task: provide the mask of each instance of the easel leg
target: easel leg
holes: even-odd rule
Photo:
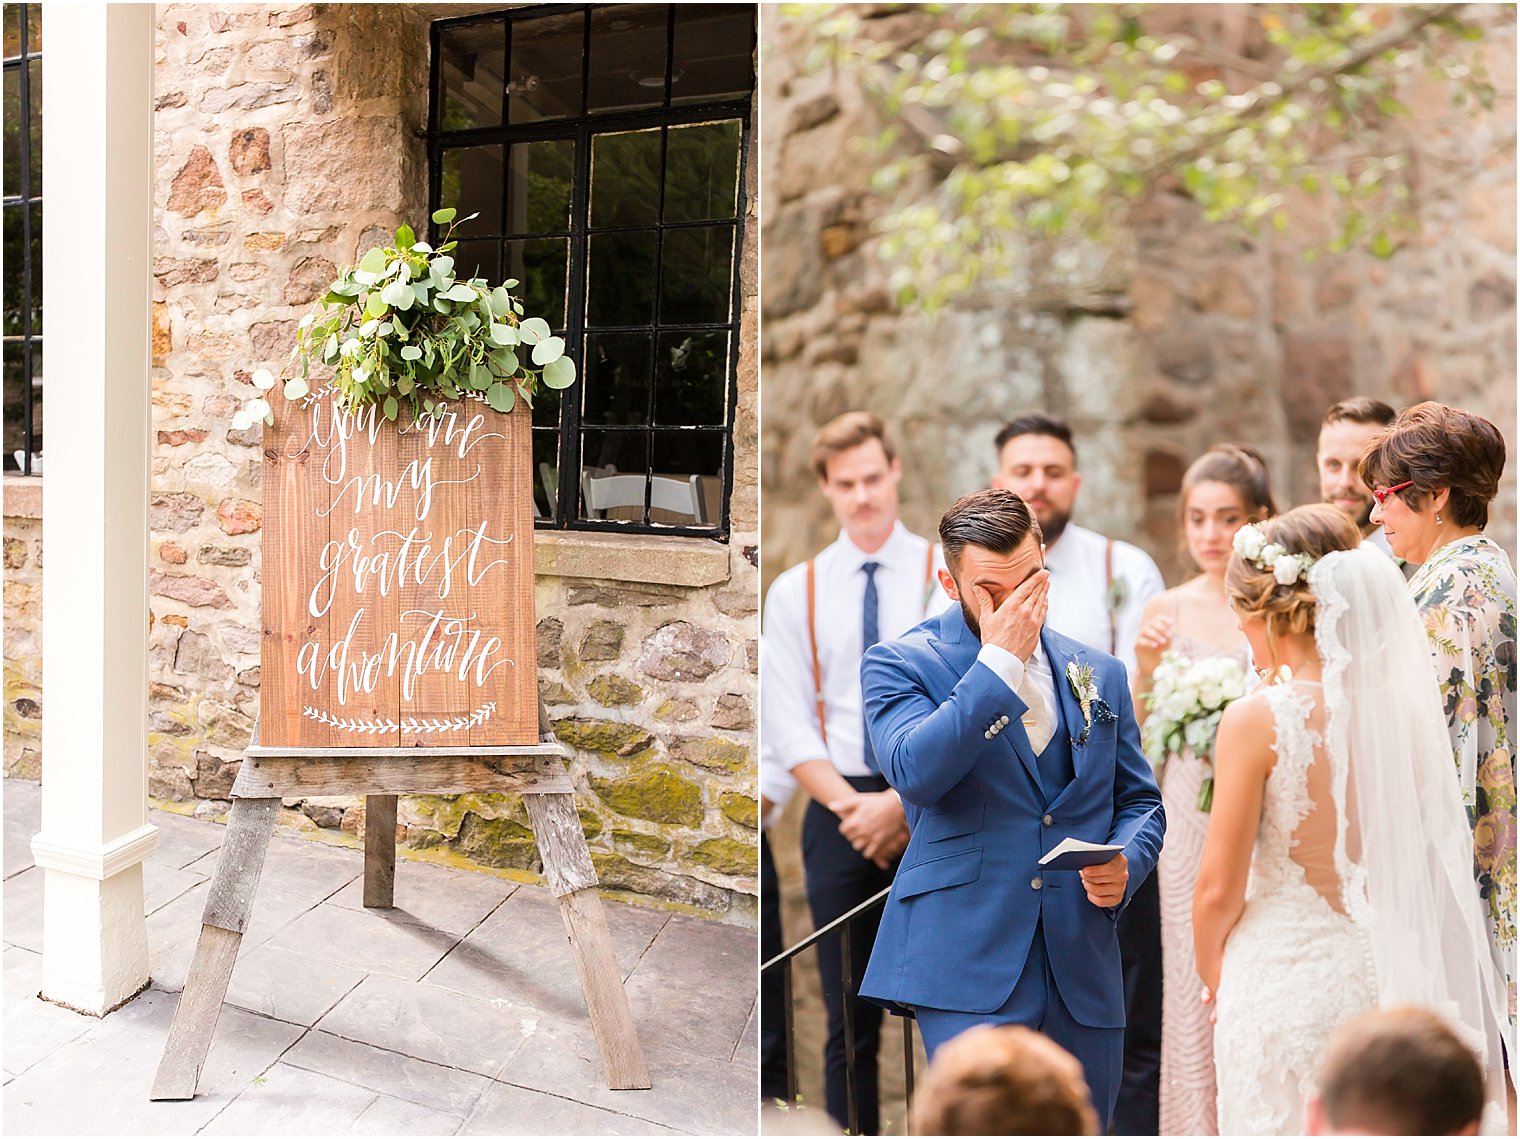
[[[646,1089],[651,1086],[602,905],[595,888],[596,876],[571,794],[528,794],[524,796],[549,886],[558,897],[587,1008],[603,1062],[607,1086],[614,1090]]]
[[[373,908],[391,908],[394,904],[394,889],[396,854],[395,838],[398,796],[394,794],[371,794],[366,796],[364,849],[365,853],[363,899],[363,906]]]
[[[186,1100],[194,1098],[202,1066],[207,1056],[243,934],[251,914],[253,898],[280,805],[279,798],[244,799],[234,798],[215,876],[210,887],[196,952],[178,1005],[150,1095],[151,1100]]]

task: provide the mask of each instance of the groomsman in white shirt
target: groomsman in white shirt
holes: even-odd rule
[[[820,487],[842,528],[838,538],[810,561],[787,569],[772,585],[764,602],[761,701],[762,763],[780,764],[811,797],[802,828],[803,863],[814,928],[822,927],[889,887],[909,835],[900,799],[881,775],[864,726],[859,667],[864,650],[876,641],[893,639],[950,603],[936,580],[943,561],[932,542],[909,532],[898,519],[901,466],[881,419],[860,411],[844,414],[820,429],[811,454]],[[883,1009],[858,998],[858,985],[869,961],[880,911],[857,920],[851,930],[852,1019],[858,1113],[856,1134],[875,1134],[879,1129],[877,1056]],[[845,997],[842,981],[842,941],[837,935],[819,941],[817,954],[829,1026],[825,1057],[826,1109],[841,1126],[848,1125]]]
[[[1354,397],[1338,402],[1326,411],[1318,436],[1316,462],[1322,499],[1351,517],[1361,530],[1364,543],[1375,546],[1390,556],[1394,556],[1381,527],[1370,518],[1374,503],[1371,491],[1362,481],[1357,470],[1360,460],[1368,444],[1395,421],[1396,411],[1383,401],[1367,397]]]
[[[1050,573],[1048,627],[1120,659],[1132,677],[1137,666],[1134,646],[1147,600],[1165,590],[1164,581],[1153,560],[1139,548],[1073,524],[1071,519],[1081,481],[1071,429],[1063,420],[1033,412],[1013,420],[995,437],[999,465],[991,486],[1014,491],[1024,499],[1040,523],[1046,542],[1044,566]],[[1111,1128],[1116,1135],[1157,1135],[1159,1128],[1159,1102],[1162,976],[1158,879],[1153,873],[1137,891],[1119,920],[1127,1019],[1123,1076]]]

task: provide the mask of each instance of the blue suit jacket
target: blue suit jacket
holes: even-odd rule
[[[1115,923],[1118,913],[1155,866],[1165,828],[1160,796],[1141,744],[1122,662],[1046,628],[1041,634],[1067,727],[1074,738],[1082,731],[1082,712],[1065,674],[1070,660],[1091,665],[1099,694],[1117,718],[1106,725],[1093,718],[1085,744],[1072,743],[1075,779],[1047,799],[1020,717],[1027,706],[994,672],[976,660],[980,644],[955,605],[897,639],[873,646],[861,660],[864,703],[875,752],[883,773],[903,799],[912,835],[889,896],[861,994],[880,1003],[989,1014],[1011,996],[1041,918],[1051,968],[1062,998],[1076,1021],[1095,1028],[1125,1025],[1122,971]],[[1100,909],[1087,899],[1077,871],[1047,871],[1037,860],[1068,835],[1092,842],[1123,843],[1129,870],[1127,893],[1121,906]],[[986,729],[1006,714],[1007,728],[987,740]]]

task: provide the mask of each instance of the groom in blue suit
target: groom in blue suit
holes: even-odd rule
[[[1046,1033],[1080,1060],[1106,1133],[1121,1079],[1125,1006],[1116,917],[1153,868],[1165,833],[1160,795],[1140,744],[1124,667],[1115,657],[1043,628],[1048,589],[1040,527],[1019,495],[990,489],[960,498],[939,524],[947,567],[940,580],[957,605],[865,653],[861,668],[866,718],[881,770],[904,801],[912,836],[891,891],[860,993],[872,1001],[914,1011],[928,1052],[975,1023],[1020,1023]],[[1067,836],[1123,848],[1108,861],[1077,871],[1044,869],[1038,860]]]

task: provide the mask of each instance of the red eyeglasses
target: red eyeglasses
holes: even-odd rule
[[[1413,480],[1409,480],[1391,487],[1381,488],[1374,488],[1371,492],[1379,506],[1384,505],[1389,497],[1404,489],[1414,485]]]

